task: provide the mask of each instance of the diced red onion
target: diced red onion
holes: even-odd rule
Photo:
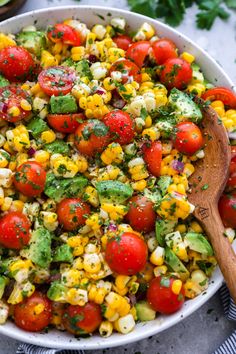
[[[98,89],[97,89],[95,93],[100,94],[98,95],[102,95],[106,92],[105,91]]]
[[[117,231],[117,225],[115,224],[109,224],[108,229],[110,231]]]
[[[33,147],[30,147],[27,152],[30,157],[35,156],[33,155],[37,152],[36,151]]]
[[[118,93],[115,89],[113,92],[112,90],[112,95],[111,104],[114,108],[121,109],[125,106],[126,103]]]
[[[236,132],[230,132],[228,133],[229,139],[234,140],[236,140]]]
[[[0,105],[0,111],[3,113],[7,113],[8,107],[8,105],[4,103],[1,102]]]
[[[130,300],[131,305],[134,306],[136,304],[137,300],[135,295],[133,294],[129,294],[128,296]]]
[[[94,63],[98,61],[98,59],[95,55],[91,54],[90,54],[88,58],[88,59],[90,63]]]
[[[173,160],[171,166],[172,164],[172,168],[177,171],[181,173],[182,171],[183,173],[184,167],[184,163],[178,160]]]

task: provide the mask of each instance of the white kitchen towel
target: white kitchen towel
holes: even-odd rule
[[[42,347],[37,346],[29,344],[23,343],[25,344],[21,344],[18,348],[16,354],[84,354],[86,353],[82,350],[69,350],[53,349]]]

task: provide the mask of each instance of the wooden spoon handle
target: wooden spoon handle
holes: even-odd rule
[[[223,275],[226,283],[229,289],[231,295],[236,305],[236,255],[228,239],[224,234],[224,227],[221,220],[218,210],[217,204],[210,205],[206,201],[205,206],[197,207],[195,211],[195,215],[202,225],[206,232],[214,250],[217,261]]]

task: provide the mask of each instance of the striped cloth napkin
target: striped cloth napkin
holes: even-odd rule
[[[28,344],[21,344],[18,348],[16,354],[85,354],[84,350],[62,350],[45,348],[32,345]],[[227,319],[236,321],[236,306],[233,302],[231,298],[227,287],[223,285],[220,290],[220,294],[222,301],[223,308]],[[236,354],[236,329],[229,338],[227,338],[225,342],[212,354]]]

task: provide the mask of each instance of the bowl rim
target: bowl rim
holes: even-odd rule
[[[117,336],[114,340],[112,336],[101,342],[99,340],[93,341],[89,340],[83,343],[79,341],[75,343],[68,340],[63,346],[49,338],[46,339],[44,333],[35,333],[34,336],[29,336],[30,332],[16,331],[7,323],[0,326],[0,333],[14,339],[28,343],[45,347],[61,349],[76,349],[91,350],[109,348],[124,345],[138,341],[161,332],[175,325],[193,313],[209,300],[217,291],[223,283],[223,277],[217,266],[214,272],[217,277],[217,281],[212,281],[212,283],[206,294],[201,294],[197,297],[198,301],[194,302],[191,306],[186,309],[184,308],[177,313],[178,315],[169,322],[162,325],[161,330],[158,330],[159,326],[148,328],[141,333],[135,334],[135,332],[131,332],[130,334]],[[23,14],[18,15],[0,22],[0,31],[2,26],[6,26],[18,20],[23,20],[31,16],[35,16],[50,12],[59,12],[65,10],[73,10],[86,9],[92,11],[102,11],[117,12],[121,15],[135,17],[142,19],[145,21],[154,22],[164,29],[171,31],[173,35],[183,40],[197,49],[197,51],[214,65],[216,70],[221,74],[228,84],[228,87],[236,91],[236,87],[228,75],[218,63],[215,59],[211,57],[208,53],[192,40],[188,37],[177,30],[156,19],[151,18],[147,16],[119,8],[114,8],[105,6],[85,5],[65,5],[61,6],[56,6],[29,11]]]

